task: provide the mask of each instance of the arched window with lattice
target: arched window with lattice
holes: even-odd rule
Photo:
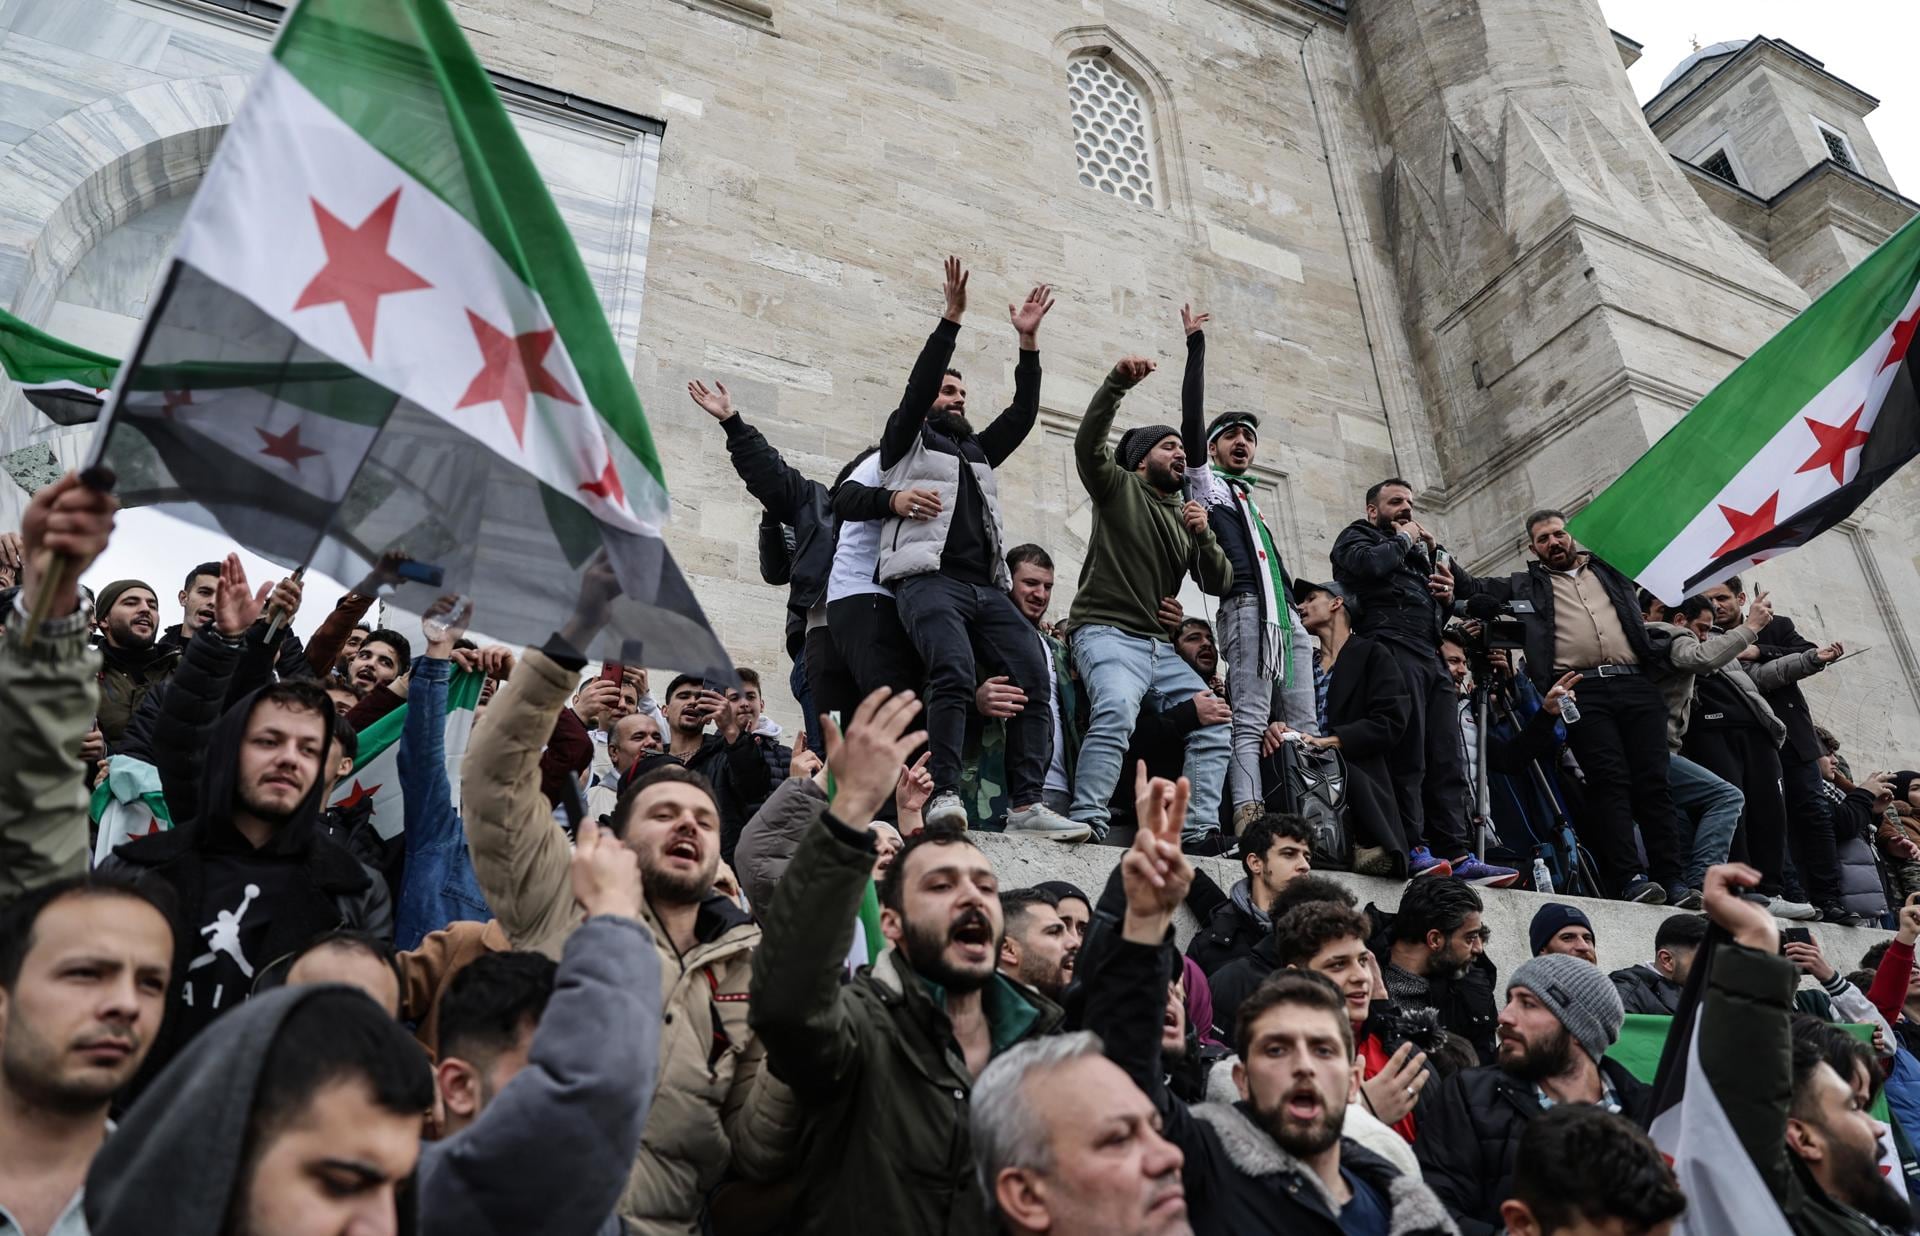
[[[1152,208],[1163,196],[1157,183],[1150,111],[1140,91],[1105,55],[1079,55],[1068,61],[1069,92],[1074,130],[1079,184]]]

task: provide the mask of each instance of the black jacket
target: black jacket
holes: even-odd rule
[[[739,838],[747,823],[771,794],[776,784],[761,746],[751,732],[744,730],[731,745],[716,733],[706,734],[701,747],[684,762],[688,768],[705,776],[712,785],[717,809],[720,816],[722,858],[731,865]]]
[[[1427,581],[1433,567],[1424,543],[1403,532],[1387,533],[1363,518],[1350,524],[1339,533],[1329,554],[1335,581],[1347,592],[1349,615],[1357,633],[1390,639],[1400,644],[1431,650],[1438,663],[1437,643],[1448,615],[1430,594]],[[1469,577],[1455,565],[1456,591]]]
[[[1492,1064],[1496,1057],[1496,1039],[1498,970],[1491,958],[1483,953],[1469,968],[1465,976],[1455,979],[1439,976],[1430,977],[1428,991],[1430,1004],[1439,1014],[1442,1027],[1471,1044],[1483,1064]],[[1374,927],[1374,933],[1368,944],[1383,972],[1391,963],[1392,929],[1397,917],[1370,903],[1364,909]]]
[[[769,517],[763,521],[760,554],[762,575],[771,583],[789,584],[788,616],[784,630],[789,657],[798,657],[804,642],[806,613],[824,598],[834,555],[837,524],[826,487],[794,470],[761,434],[737,413],[721,422],[733,467]],[[862,499],[871,509],[860,510],[852,518],[875,519],[889,515],[892,492],[884,488],[862,489]],[[780,527],[768,529],[771,522],[793,530],[784,579],[774,538],[786,549],[785,535]]]
[[[1231,964],[1250,955],[1258,944],[1270,937],[1270,927],[1260,924],[1251,912],[1229,896],[1218,903],[1189,943],[1186,953],[1208,977],[1212,987],[1216,976]],[[1217,987],[1214,1006],[1218,1009]]]
[[[1343,646],[1333,669],[1327,696],[1328,733],[1339,738],[1348,773],[1347,790],[1348,815],[1358,845],[1384,847],[1397,856],[1410,848],[1394,792],[1392,759],[1412,719],[1411,687],[1389,650],[1371,638],[1355,635]]]
[[[1278,968],[1272,934],[1268,932],[1261,936],[1246,955],[1230,963],[1209,977],[1209,987],[1213,1000],[1214,1034],[1224,1042],[1233,1042],[1239,1007],[1258,986]]]
[[[1798,682],[1794,681],[1762,694],[1763,698],[1786,727],[1787,733],[1782,746],[1783,762],[1811,763],[1825,752],[1815,731],[1810,709]],[[1784,615],[1776,615],[1759,634],[1755,647],[1761,663],[1814,650],[1816,646],[1798,632],[1792,619]]]
[[[324,779],[318,777],[305,798],[265,846],[255,849],[233,824],[239,752],[257,692],[227,707],[227,687],[242,650],[207,631],[192,639],[171,682],[155,732],[153,760],[177,827],[125,842],[100,867],[101,872],[168,886],[179,908],[171,1007],[135,1087],[145,1084],[199,1030],[246,998],[245,982],[272,962],[332,928],[349,927],[389,937],[393,928],[392,904],[384,881],[323,834],[319,824]],[[235,938],[244,941],[233,953],[219,951],[221,915],[234,919]],[[237,953],[254,972],[225,975],[226,966]],[[320,768],[329,765],[331,725],[322,744]]]
[[[1663,977],[1656,971],[1643,964],[1611,972],[1608,976],[1620,996],[1625,1012],[1635,1014],[1672,1015],[1677,1014],[1683,990],[1682,986]]]
[[[1498,1207],[1512,1192],[1514,1162],[1520,1137],[1532,1119],[1543,1111],[1532,1084],[1513,1078],[1495,1065],[1466,1070],[1426,1087],[1416,1110],[1419,1133],[1414,1148],[1426,1180],[1454,1216],[1464,1236],[1491,1236],[1504,1230]],[[1650,1117],[1651,1089],[1613,1060],[1602,1060],[1599,1067],[1620,1101],[1622,1114],[1644,1130]]]
[[[1524,603],[1531,611],[1518,614],[1525,628],[1524,651],[1529,677],[1544,694],[1558,678],[1561,671],[1555,667],[1554,593],[1548,568],[1536,559],[1525,570],[1506,577],[1473,578],[1456,576],[1456,596],[1463,600],[1474,595],[1485,595],[1501,603]],[[1637,584],[1600,559],[1589,556],[1588,565],[1612,601],[1626,639],[1636,655],[1643,673],[1655,680],[1668,670],[1667,657],[1656,649],[1637,603]]]
[[[287,627],[283,627],[271,646],[264,642],[268,621],[263,617],[247,631],[243,648],[229,681],[225,701],[229,706],[275,679],[315,678],[301,642]],[[119,742],[113,745],[114,752],[153,763],[153,734],[171,682],[160,682],[149,691],[136,708]],[[191,641],[185,638],[178,624],[164,632],[158,645],[179,649],[183,654]],[[211,623],[202,632],[211,632]]]
[[[1169,1093],[1161,1063],[1160,1030],[1169,976],[1170,951],[1119,939],[1096,960],[1096,972],[1088,976],[1086,1027],[1101,1037],[1106,1054],[1151,1098],[1163,1119],[1162,1134],[1184,1152],[1183,1178],[1192,1226],[1197,1236],[1283,1236],[1341,1236],[1340,1222],[1307,1168],[1277,1145],[1245,1103],[1188,1105]],[[1400,1175],[1391,1165],[1350,1141],[1341,1142],[1341,1165],[1373,1188],[1387,1205],[1392,1236],[1432,1236],[1455,1231],[1436,1195],[1419,1179]]]

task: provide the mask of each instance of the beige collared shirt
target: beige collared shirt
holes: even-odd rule
[[[1554,665],[1557,670],[1590,669],[1604,664],[1637,665],[1637,656],[1629,643],[1614,604],[1602,582],[1590,568],[1590,555],[1580,554],[1573,569],[1565,572],[1549,569],[1554,601]]]

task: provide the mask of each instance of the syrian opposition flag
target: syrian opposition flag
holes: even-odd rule
[[[1723,929],[1713,926],[1697,954],[1678,1009],[1665,1040],[1653,1086],[1649,1134],[1670,1163],[1689,1205],[1675,1226],[1675,1236],[1792,1236],[1792,1230],[1726,1114],[1703,1067],[1700,1052],[1700,1034],[1706,988],[1715,950],[1731,939]]]
[[[1745,361],[1569,524],[1575,539],[1670,605],[1786,550],[1798,547],[1845,518],[1920,449],[1920,409],[1911,344],[1920,315],[1920,219],[1910,222]]]
[[[172,263],[96,438],[94,459],[115,469],[123,503],[155,506],[218,529],[282,565],[305,564],[422,613],[444,592],[472,595],[485,630],[506,642],[539,643],[563,627],[587,655],[727,676],[731,666],[660,536],[668,505],[663,473],[637,394],[573,242],[490,82],[443,0],[304,0],[285,19],[271,56],[226,135],[186,218]]]
[[[28,402],[62,427],[83,424],[96,420],[119,366],[118,360],[57,339],[0,309],[0,370],[17,385]]]
[[[95,788],[90,799],[90,818],[96,830],[92,864],[98,867],[118,845],[151,833],[172,830],[173,822],[162,792],[158,770],[152,764],[117,753],[108,759],[108,774]]]
[[[327,805],[350,809],[370,800],[372,804],[371,824],[383,839],[391,839],[404,831],[404,808],[398,757],[409,706],[401,704],[358,733],[359,745],[352,774],[340,780]],[[448,683],[444,728],[447,777],[453,811],[460,812],[461,771],[485,678],[484,672],[455,669]]]

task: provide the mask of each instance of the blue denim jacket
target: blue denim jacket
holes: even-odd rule
[[[451,661],[419,657],[413,663],[406,714],[397,760],[404,801],[405,866],[396,919],[395,947],[403,951],[418,947],[425,936],[458,920],[485,921],[493,917],[473,870],[460,817],[454,809],[445,764],[444,729]]]

